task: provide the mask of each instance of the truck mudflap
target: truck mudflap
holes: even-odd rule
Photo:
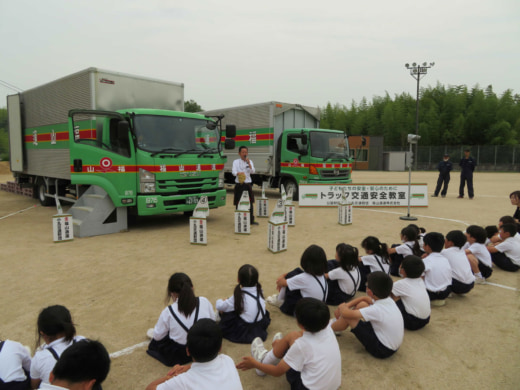
[[[142,195],[137,195],[137,204],[139,215],[146,215],[169,214],[179,212],[188,212],[193,211],[201,195],[206,195],[208,198],[209,208],[215,208],[225,206],[226,202],[227,191],[224,189],[220,189],[210,193],[203,193],[199,195],[176,195],[166,196],[158,194]]]

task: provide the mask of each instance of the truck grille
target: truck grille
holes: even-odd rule
[[[202,193],[210,193],[215,192],[218,188],[218,178],[212,177],[214,178],[191,178],[172,180],[157,180],[158,190],[162,195],[198,195]]]
[[[350,169],[324,169],[320,171],[320,175],[321,177],[330,178],[348,178],[350,171]]]

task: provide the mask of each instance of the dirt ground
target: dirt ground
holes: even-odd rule
[[[406,213],[406,208],[373,209],[354,208],[352,225],[342,226],[337,224],[337,208],[296,208],[296,226],[289,229],[287,252],[272,254],[267,248],[267,219],[261,219],[250,235],[235,235],[234,230],[232,198],[229,191],[227,206],[210,212],[208,220],[208,246],[190,245],[188,218],[182,215],[138,219],[127,232],[54,243],[52,237],[52,218],[57,209],[41,207],[35,199],[0,191],[0,233],[2,241],[0,257],[0,337],[19,341],[34,348],[36,318],[42,308],[52,304],[62,304],[69,308],[77,325],[78,334],[100,340],[114,356],[109,376],[103,386],[106,390],[127,389],[144,389],[148,383],[167,372],[167,368],[146,354],[146,330],[154,325],[163,307],[167,281],[172,272],[185,271],[193,280],[197,295],[206,296],[214,305],[216,299],[230,296],[235,285],[237,269],[246,262],[258,267],[265,296],[275,293],[275,278],[299,265],[300,255],[307,246],[314,243],[322,246],[330,259],[338,242],[346,242],[359,247],[364,236],[373,235],[390,244],[399,242],[399,231],[408,223],[398,218]],[[478,285],[467,296],[450,298],[444,307],[432,309],[431,323],[425,328],[415,332],[406,331],[402,348],[388,360],[376,360],[367,353],[351,333],[337,337],[342,353],[342,388],[477,389],[517,389],[520,381],[519,273],[507,273],[496,268],[487,285]],[[429,198],[429,207],[412,209],[411,213],[428,232],[437,231],[443,233],[472,224],[487,225],[496,224],[500,216],[514,214],[507,195],[520,187],[517,173],[479,173],[475,174],[475,199],[456,199],[459,181],[458,173],[454,173],[447,198]],[[244,389],[290,389],[284,378],[258,377],[252,370],[240,373]],[[377,172],[355,171],[354,183],[408,183],[408,172]],[[294,319],[280,313],[277,308],[269,307],[272,319],[269,329],[269,340],[276,332],[297,329]],[[224,341],[222,351],[238,362],[241,357],[249,354],[249,346]],[[438,175],[434,172],[413,172],[412,182],[428,184],[428,192],[432,193]],[[0,183],[13,180],[4,162],[0,163]],[[274,207],[278,192],[270,192],[270,209]]]

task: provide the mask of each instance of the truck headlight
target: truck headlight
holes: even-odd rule
[[[155,175],[152,173],[144,169],[140,168],[139,170],[140,192],[143,193],[155,193]]]

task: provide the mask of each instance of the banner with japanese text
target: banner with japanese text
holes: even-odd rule
[[[345,188],[346,200],[351,202],[354,207],[408,207],[409,184],[350,184],[346,185],[342,184],[305,184],[299,183],[299,207],[335,207],[339,204],[342,194],[342,188]],[[428,207],[428,195],[427,184],[422,184],[412,183],[410,187],[410,207]]]

